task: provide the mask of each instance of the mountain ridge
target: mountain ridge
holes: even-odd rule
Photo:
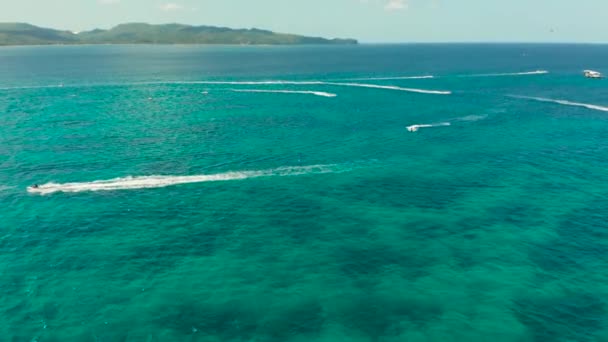
[[[196,26],[174,23],[157,25],[145,23],[128,23],[120,24],[110,29],[94,29],[89,31],[75,32],[40,27],[26,23],[0,23],[0,46],[25,45],[57,45],[104,44],[216,44],[243,45],[349,45],[358,44],[356,39],[332,39],[274,32],[257,28],[245,29],[235,29],[224,27],[200,25]]]

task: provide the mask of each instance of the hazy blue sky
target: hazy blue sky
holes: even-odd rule
[[[42,26],[73,30],[82,30],[96,28],[108,28],[122,22],[178,23],[216,25],[235,27],[254,27],[270,29],[275,31],[332,37],[354,37],[366,42],[470,41],[555,41],[608,42],[608,0],[387,0],[147,0],[0,0],[0,21],[27,22]]]

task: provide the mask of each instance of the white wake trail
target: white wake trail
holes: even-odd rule
[[[569,106],[582,107],[593,110],[608,112],[608,107],[592,104],[583,103],[567,101],[567,100],[554,99],[539,97],[520,96],[516,95],[509,95],[509,97],[529,100],[552,103]]]
[[[294,81],[272,80],[267,81],[203,81],[181,82],[175,84],[200,84],[223,85],[327,85],[331,86],[354,87],[369,88],[401,91],[417,93],[443,95],[448,95],[452,93],[449,91],[427,90],[423,89],[409,88],[387,85],[381,85],[362,83],[354,83],[315,81]]]
[[[194,81],[172,82],[167,82],[167,84],[186,84],[184,85],[192,84],[215,85],[327,85],[332,86],[355,87],[369,88],[401,91],[426,94],[447,95],[451,94],[451,91],[426,90],[424,89],[408,88],[386,85],[379,85],[363,83],[353,83],[317,81],[296,81],[274,80],[268,80],[264,81]],[[147,83],[151,85],[156,83]]]
[[[327,92],[317,91],[311,91],[307,90],[303,91],[283,90],[272,90],[252,89],[230,89],[235,92],[252,93],[274,93],[293,94],[297,94],[312,95],[324,97],[336,97],[337,94]]]
[[[412,132],[416,132],[421,128],[430,128],[434,127],[451,126],[451,123],[447,122],[441,122],[443,123],[429,124],[421,124],[413,125],[406,127],[408,131]]]
[[[422,76],[405,76],[383,77],[378,77],[358,78],[354,78],[339,80],[342,81],[375,81],[380,80],[378,81],[385,80],[398,80],[419,79],[431,79],[435,78],[435,76],[429,75],[426,75]]]
[[[412,88],[405,88],[396,86],[386,85],[380,85],[360,83],[343,83],[329,82],[325,82],[324,84],[337,86],[352,87],[371,88],[376,89],[380,89],[401,91],[417,93],[429,94],[442,95],[449,95],[453,93],[450,91],[429,90]]]
[[[401,91],[427,94],[450,95],[450,91],[429,90],[412,88],[406,88],[388,85],[381,85],[362,83],[356,83],[330,82],[311,80],[313,81],[297,81],[275,80],[267,80],[263,81],[160,81],[140,82],[120,84],[99,84],[75,85],[64,86],[73,88],[84,87],[135,86],[160,85],[233,85],[242,86],[281,85],[327,85],[332,86],[355,87],[370,88]],[[48,85],[50,86],[10,87],[0,88],[0,90],[28,89],[47,88],[60,88],[65,87],[62,85]]]
[[[299,166],[283,167],[274,169],[251,171],[229,172],[219,174],[209,175],[177,176],[147,176],[118,178],[107,180],[101,180],[89,182],[67,183],[60,184],[56,183],[48,183],[43,185],[28,187],[27,192],[35,194],[46,195],[58,192],[71,193],[85,192],[108,191],[160,188],[183,184],[202,183],[206,182],[229,181],[242,180],[254,178],[280,176],[278,177],[333,173],[347,171],[344,167],[334,164],[332,165],[321,165]]]
[[[545,70],[537,70],[533,71],[522,72],[506,73],[494,73],[482,74],[464,75],[458,76],[461,77],[465,77],[463,78],[472,77],[493,77],[514,76],[523,76],[542,75],[549,74],[549,71]]]

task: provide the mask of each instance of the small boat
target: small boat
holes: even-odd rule
[[[584,76],[588,78],[603,78],[603,76],[600,72],[591,70],[584,70]]]

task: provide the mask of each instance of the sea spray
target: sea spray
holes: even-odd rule
[[[44,195],[60,192],[68,193],[106,191],[130,190],[139,189],[160,188],[183,184],[187,184],[209,182],[242,180],[263,177],[274,177],[297,176],[301,175],[333,173],[346,171],[344,166],[334,164],[328,165],[292,166],[273,169],[249,171],[228,172],[224,173],[208,175],[175,176],[167,175],[127,177],[87,182],[63,183],[64,184],[50,183],[30,187],[26,190],[30,193]]]
[[[463,75],[457,76],[460,77],[464,78],[471,77],[497,77],[518,76],[525,76],[542,75],[549,74],[549,71],[545,70],[536,70],[534,71],[521,72],[507,73],[495,73],[481,74]]]
[[[408,131],[413,132],[417,132],[419,129],[424,128],[440,127],[445,126],[451,126],[451,123],[447,122],[441,122],[443,123],[429,124],[421,124],[413,125],[406,127]]]
[[[608,107],[592,104],[573,102],[566,100],[554,99],[539,97],[522,96],[516,95],[507,95],[510,97],[515,98],[535,101],[542,102],[553,103],[568,106],[583,107],[588,109],[601,111],[608,112]]]
[[[352,87],[370,88],[377,89],[391,90],[408,92],[428,94],[443,95],[449,95],[453,93],[451,91],[431,90],[412,88],[405,88],[396,86],[388,85],[380,85],[360,83],[345,83],[325,82],[324,84],[337,86]]]
[[[321,85],[334,86],[349,87],[370,88],[388,90],[409,92],[426,94],[445,95],[450,95],[452,91],[430,90],[414,88],[407,88],[389,85],[380,85],[364,83],[346,83],[338,82],[312,81],[297,81],[275,80],[267,80],[265,81],[159,81],[145,82],[123,83],[93,84],[67,85],[65,88],[81,88],[104,87],[146,86],[155,85],[229,85],[250,86],[273,85],[292,85],[296,86],[305,85]],[[64,86],[52,85],[46,85],[44,86],[32,86],[8,87],[0,88],[0,90],[18,90],[27,89],[50,88],[64,88]]]
[[[336,97],[337,94],[319,91],[313,91],[307,90],[303,91],[281,90],[273,90],[253,89],[230,89],[235,92],[252,93],[269,93],[290,94],[294,94],[313,95],[323,97]]]
[[[376,77],[367,77],[357,78],[341,79],[337,81],[373,81],[394,80],[405,80],[426,79],[432,79],[436,77],[432,75],[425,75],[423,76],[408,76]]]

